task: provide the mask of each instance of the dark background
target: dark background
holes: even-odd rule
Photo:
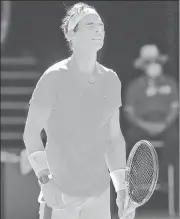
[[[114,69],[119,75],[121,79],[125,83],[135,77],[132,62],[139,54],[139,50],[142,45],[149,43],[154,43],[159,46],[161,51],[170,55],[172,66],[171,75],[178,77],[178,66],[174,66],[178,64],[178,1],[83,1],[95,6],[105,22],[106,35],[104,47],[101,52],[101,62],[107,66]],[[62,19],[65,14],[65,6],[63,5],[69,6],[77,2],[77,1],[49,1],[13,1],[10,27],[10,31],[4,47],[3,46],[5,54],[21,54],[31,53],[39,58],[42,63],[42,67],[44,70],[51,64],[68,56],[68,51],[63,34],[59,28]]]

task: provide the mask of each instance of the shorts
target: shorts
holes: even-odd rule
[[[61,210],[57,209],[53,209],[49,207],[42,201],[40,201],[40,208],[39,215],[40,215],[39,219],[93,219],[111,219],[110,206],[110,187],[107,188],[101,195],[93,197],[84,198],[84,196],[81,200],[79,197],[75,197],[64,195],[63,195],[62,199],[65,204],[67,204],[71,202],[75,202],[76,207],[69,209],[65,209]]]

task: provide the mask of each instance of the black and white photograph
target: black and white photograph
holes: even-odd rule
[[[179,113],[179,1],[138,0],[100,1],[23,1],[1,0],[1,218],[6,219],[180,219],[180,198],[179,185],[180,184]]]

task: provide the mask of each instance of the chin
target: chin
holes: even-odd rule
[[[92,52],[92,53],[96,53],[102,49],[102,47],[98,47],[92,48],[92,47],[88,50]]]
[[[97,48],[97,52],[101,50],[103,47],[104,46]]]
[[[103,43],[101,43],[103,42],[99,43],[91,47],[94,47],[95,50],[98,51],[103,48]]]

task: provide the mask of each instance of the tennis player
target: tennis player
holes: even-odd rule
[[[40,206],[40,219],[110,219],[110,177],[111,177],[117,193],[117,204],[119,208],[119,217],[123,214],[126,195],[125,176],[126,155],[125,142],[120,129],[119,118],[119,107],[121,107],[121,83],[117,75],[114,71],[103,66],[97,62],[97,51],[103,47],[105,34],[104,25],[97,11],[92,7],[83,3],[77,3],[68,10],[66,16],[63,20],[62,29],[73,53],[69,58],[55,64],[46,70],[38,82],[31,98],[29,110],[24,133],[24,140],[28,153],[29,160],[41,186],[41,193],[39,198]],[[42,129],[45,129],[47,137],[47,143],[45,149],[41,140],[40,135]],[[134,212],[125,218],[131,219],[134,218]]]

